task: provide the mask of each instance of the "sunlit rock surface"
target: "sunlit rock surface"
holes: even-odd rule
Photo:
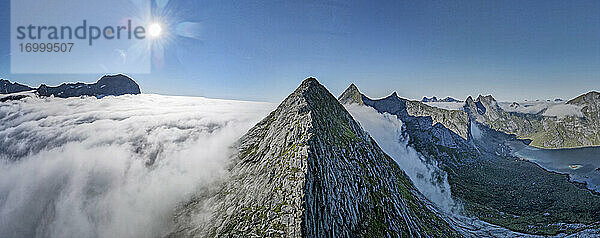
[[[205,191],[180,208],[175,217],[175,228],[171,237],[206,236],[212,237],[249,236],[320,237],[324,236],[411,237],[454,237],[459,235],[438,214],[415,188],[400,167],[378,147],[374,141],[353,119],[331,94],[314,79],[310,78],[302,83],[299,88],[284,100],[279,107],[242,137],[238,146],[239,151],[230,168],[231,175],[219,189]]]

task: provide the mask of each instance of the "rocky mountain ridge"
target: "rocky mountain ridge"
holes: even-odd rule
[[[465,112],[458,110],[446,110],[430,106],[418,101],[414,101],[398,97],[397,93],[393,92],[391,95],[380,100],[384,105],[388,100],[390,105],[397,105],[393,102],[401,102],[402,106],[393,110],[401,112],[401,120],[409,122],[409,121],[413,121],[409,118],[419,118],[421,124],[425,127],[435,127],[438,123],[452,132],[466,140],[470,137],[470,121],[469,117]],[[342,104],[351,104],[355,103],[361,105],[371,105],[377,101],[369,98],[362,94],[354,84],[351,84],[340,96],[338,99]]]
[[[447,174],[453,197],[464,203],[465,212],[487,222],[505,227],[511,230],[529,234],[546,235],[556,235],[560,233],[572,234],[587,229],[596,229],[600,216],[596,209],[600,209],[600,197],[594,195],[587,190],[569,182],[568,177],[546,171],[533,163],[521,160],[510,154],[511,148],[504,143],[516,140],[516,136],[489,128],[483,123],[498,122],[505,122],[517,128],[523,128],[517,123],[526,123],[519,121],[540,115],[516,115],[503,111],[492,96],[479,96],[475,101],[470,96],[466,101],[464,111],[440,109],[430,110],[421,103],[400,98],[396,93],[382,99],[371,99],[360,93],[355,86],[350,86],[338,99],[345,104],[358,104],[374,108],[377,112],[395,115],[403,121],[403,129],[409,136],[409,144],[430,161],[437,164]],[[465,139],[448,127],[456,125],[469,128],[468,135]],[[454,116],[447,117],[453,111],[458,111],[468,119],[461,120]],[[445,115],[448,120],[432,124],[437,114]],[[515,116],[513,121],[507,116]],[[593,209],[587,209],[590,206],[598,207]]]
[[[170,237],[226,237],[247,236],[292,237],[352,236],[367,237],[454,237],[459,236],[429,205],[394,161],[386,155],[337,100],[316,79],[308,78],[270,114],[240,139],[235,158],[230,167],[230,176],[214,191],[200,194],[182,207],[175,216],[175,228]],[[350,100],[360,100],[352,95],[347,95]],[[200,216],[208,218],[195,219]]]

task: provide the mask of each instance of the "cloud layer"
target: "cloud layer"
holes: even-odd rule
[[[575,105],[567,104],[564,102],[558,102],[536,101],[532,101],[530,102],[519,102],[519,107],[511,107],[512,103],[504,102],[500,102],[499,106],[506,111],[512,112],[516,112],[530,114],[538,114],[540,113],[544,116],[555,117],[562,118],[570,116],[583,117],[583,113],[581,111],[582,107]]]
[[[230,147],[237,139],[271,110],[274,105],[261,103],[209,99],[194,97],[177,97],[146,94],[104,98],[100,100],[94,98],[46,99],[30,98],[20,101],[0,104],[0,237],[23,237],[40,236],[63,237],[159,237],[168,229],[171,214],[178,204],[190,198],[197,190],[210,185],[226,174],[224,168],[231,153]]]

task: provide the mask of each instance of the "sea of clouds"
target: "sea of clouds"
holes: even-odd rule
[[[186,202],[199,191],[216,183],[227,175],[226,166],[233,152],[232,147],[239,137],[271,111],[276,105],[265,103],[144,94],[97,99],[92,97],[62,99],[32,97],[0,104],[0,237],[162,237],[169,232],[173,213],[178,205]],[[477,220],[459,215],[461,207],[452,197],[446,175],[433,161],[428,161],[407,144],[409,138],[402,130],[402,122],[395,116],[386,113],[382,114],[369,107],[352,105],[346,107],[362,126],[399,165],[423,194],[446,213],[448,221],[467,234],[514,234],[509,231]]]
[[[544,116],[555,117],[562,118],[570,116],[583,117],[583,113],[581,111],[582,107],[575,105],[567,104],[564,102],[530,101],[532,102],[519,102],[519,107],[510,107],[514,103],[504,102],[500,102],[499,105],[503,110],[511,112],[515,112],[529,114],[540,114]]]
[[[0,103],[0,237],[159,237],[168,231],[172,214],[177,205],[188,200],[196,191],[217,181],[227,173],[225,167],[232,152],[231,147],[239,137],[268,113],[275,105],[263,103],[209,99],[198,97],[185,97],[142,94],[97,99],[92,97],[63,99],[55,98],[27,98],[20,101]]]

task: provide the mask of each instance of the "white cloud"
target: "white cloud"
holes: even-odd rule
[[[511,112],[515,112],[529,114],[537,114],[541,113],[541,115],[546,116],[550,116],[562,118],[564,117],[571,116],[583,117],[583,113],[581,111],[582,107],[575,105],[567,104],[563,102],[533,101],[535,102],[519,102],[518,105],[513,103],[505,102],[500,102],[499,105],[503,110]]]
[[[354,104],[345,106],[350,113],[375,140],[378,144],[389,156],[393,158],[402,170],[404,170],[415,186],[427,198],[448,213],[460,209],[460,205],[452,199],[450,187],[447,180],[447,176],[445,172],[439,169],[435,161],[431,161],[425,162],[426,159],[419,154],[416,150],[408,145],[408,136],[402,132],[402,122],[394,115],[386,113],[378,113],[374,108]]]
[[[475,122],[471,121],[470,125],[471,131],[471,133],[474,139],[478,140],[482,138],[483,137],[483,133],[481,129],[479,127]]]
[[[226,174],[224,167],[229,158],[231,146],[237,139],[271,110],[274,105],[262,103],[209,99],[193,97],[176,97],[144,94],[115,97],[110,96],[99,100],[91,97],[63,99],[48,98],[44,99],[34,98],[0,104],[0,237],[46,236],[59,237],[150,237],[161,236],[167,230],[172,212],[179,203],[186,201],[199,189],[208,186]]]

